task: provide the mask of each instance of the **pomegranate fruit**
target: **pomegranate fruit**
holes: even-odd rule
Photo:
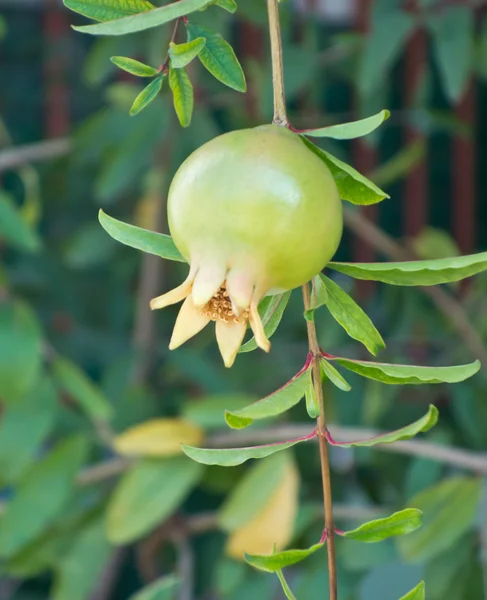
[[[336,251],[342,235],[342,206],[334,179],[326,165],[303,144],[298,135],[279,125],[266,125],[223,134],[200,147],[183,162],[171,183],[168,199],[168,217],[170,232],[178,249],[190,265],[189,276],[181,286],[151,301],[151,308],[156,310],[185,299],[176,322],[170,344],[171,349],[176,348],[202,329],[212,320],[216,322],[216,337],[225,365],[232,366],[249,322],[258,346],[268,352],[270,348],[257,308],[259,302],[264,296],[295,288],[307,282],[324,268]]]

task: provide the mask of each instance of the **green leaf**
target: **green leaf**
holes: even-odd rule
[[[235,13],[238,7],[236,1],[234,0],[214,0],[213,4],[222,8],[227,11],[231,13]]]
[[[475,526],[475,522],[482,491],[482,480],[475,477],[466,477],[458,476],[449,478],[435,485],[420,493],[407,503],[423,511],[424,517],[423,527],[416,532],[409,536],[396,540],[400,553],[405,560],[412,561],[428,561],[445,551],[453,547],[460,537]]]
[[[422,526],[422,511],[412,508],[408,508],[393,514],[388,517],[371,521],[362,525],[354,530],[344,532],[344,537],[367,543],[372,543],[379,542],[390,537],[408,534]]]
[[[77,365],[66,359],[62,358],[56,358],[52,364],[52,372],[60,387],[72,397],[72,398],[91,419],[96,420],[107,420],[113,415],[113,409],[109,402],[102,392],[85,374]]]
[[[200,37],[189,42],[181,44],[170,43],[169,53],[170,57],[170,66],[174,69],[178,69],[186,67],[201,51],[204,47],[206,42],[206,38]]]
[[[180,585],[180,581],[175,575],[169,575],[159,579],[147,586],[137,593],[131,596],[129,600],[174,600],[176,592]]]
[[[72,545],[57,565],[54,585],[50,597],[54,600],[85,600],[91,597],[99,582],[100,577],[112,553],[112,549],[106,537],[104,514],[89,522],[75,537]]]
[[[42,246],[39,238],[23,218],[10,197],[0,190],[0,239],[18,249],[30,252],[35,252]]]
[[[158,70],[150,66],[136,60],[127,57],[119,56],[114,56],[109,60],[121,69],[133,75],[140,77],[152,77],[158,75]]]
[[[381,336],[368,316],[355,302],[338,284],[324,275],[319,275],[327,290],[327,298],[326,305],[335,320],[343,327],[350,337],[362,343],[368,349],[371,354],[376,355],[381,349],[385,348],[385,344]]]
[[[347,392],[351,390],[351,386],[334,366],[325,359],[323,357],[320,362],[320,366],[322,374],[328,379],[337,387],[343,391]]]
[[[136,14],[97,24],[84,26],[73,26],[74,30],[94,35],[122,35],[137,32],[156,27],[187,15],[198,10],[204,9],[207,5],[211,3],[211,0],[180,0],[155,9],[142,12],[139,9]]]
[[[173,96],[174,107],[180,123],[182,127],[187,127],[190,125],[194,104],[194,96],[193,87],[189,77],[185,69],[178,68],[176,69],[170,68],[169,75],[169,83]]]
[[[365,440],[348,442],[336,442],[329,436],[330,444],[346,448],[353,447],[368,447],[380,444],[387,444],[411,439],[419,433],[428,431],[436,425],[439,416],[438,409],[431,404],[427,413],[422,417],[416,421],[400,429]]]
[[[244,475],[226,498],[218,513],[218,522],[221,528],[228,532],[237,530],[253,519],[264,507],[277,489],[281,482],[290,459],[287,453],[274,455],[255,464],[246,471]]]
[[[29,390],[38,374],[41,361],[42,340],[40,327],[35,316],[29,307],[21,302],[9,303],[2,301],[0,306],[0,399],[5,403],[14,402]]]
[[[319,274],[313,278],[312,282],[312,286],[310,296],[310,308],[304,312],[305,319],[312,322],[314,321],[314,313],[317,309],[326,304],[328,297],[327,290],[325,285]]]
[[[265,556],[261,555],[254,555],[245,553],[245,559],[248,564],[259,570],[267,572],[275,572],[300,562],[304,560],[314,553],[323,548],[324,543],[318,543],[307,549],[299,550],[290,550],[274,553],[275,554]]]
[[[202,26],[191,23],[187,25],[188,36],[190,40],[202,37],[206,39],[206,44],[199,54],[200,61],[213,76],[227,86],[241,92],[246,92],[246,86],[245,75],[232,47],[224,40],[220,34],[213,31]]]
[[[454,103],[458,102],[464,93],[472,71],[473,59],[474,14],[469,6],[451,6],[444,9],[427,21],[432,34],[434,51],[438,65],[444,89],[447,96]]]
[[[332,269],[346,274],[356,279],[378,281],[392,285],[411,286],[426,286],[456,282],[487,270],[487,252],[477,254],[441,259],[404,262],[374,263],[346,263],[330,262],[327,266]]]
[[[308,414],[310,418],[315,419],[320,415],[320,407],[318,399],[316,393],[312,374],[310,369],[308,375],[308,379],[305,391],[306,409]]]
[[[309,129],[301,131],[302,134],[312,137],[324,137],[342,140],[359,138],[367,135],[376,129],[386,120],[391,116],[389,110],[382,110],[381,112],[373,116],[353,122],[334,125],[317,129]]]
[[[88,449],[86,441],[83,437],[79,436],[66,439],[60,443],[44,458],[37,464],[33,465],[25,475],[17,489],[14,498],[10,501],[0,522],[0,557],[5,558],[10,558],[39,535],[43,533],[66,505],[74,490],[76,475],[84,463]]]
[[[457,383],[465,380],[471,377],[479,371],[480,367],[480,363],[478,360],[468,364],[455,366],[443,367],[430,367],[403,365],[395,365],[382,363],[354,360],[338,357],[332,359],[342,366],[364,377],[388,384],[422,384],[445,383]]]
[[[416,587],[401,598],[400,600],[425,600],[426,596],[425,595],[425,584],[422,580]]]
[[[123,477],[116,488],[107,511],[107,530],[110,541],[115,544],[126,544],[141,538],[152,530],[156,526],[164,522],[176,510],[199,481],[202,474],[202,469],[199,464],[189,461],[183,456],[170,459],[158,460],[144,460],[134,465]]]
[[[311,435],[289,441],[250,447],[226,449],[211,449],[197,448],[185,445],[182,445],[183,452],[192,459],[202,464],[211,465],[217,465],[227,467],[239,465],[250,459],[261,459],[291,447],[301,442],[307,441],[315,437],[314,431]]]
[[[238,411],[226,411],[225,415],[225,419],[228,425],[235,429],[240,429],[248,426],[252,423],[254,419],[263,419],[282,414],[297,404],[303,398],[309,379],[309,366],[302,370],[293,378],[283,386],[271,394],[256,402]]]
[[[58,400],[56,391],[48,378],[43,375],[28,392],[14,403],[4,406],[0,423],[0,485],[16,482],[39,452],[40,446],[54,426],[58,405]]]
[[[130,109],[130,115],[134,116],[138,114],[145,108],[157,97],[160,92],[162,88],[165,76],[161,75],[155,79],[144,88],[138,95],[134,101]]]
[[[276,573],[280,583],[283,591],[287,599],[288,600],[297,600],[290,588],[281,570],[278,570]]]
[[[63,0],[64,5],[71,10],[82,15],[97,21],[109,21],[130,15],[134,15],[145,11],[149,11],[155,8],[151,3],[145,0]]]
[[[362,54],[362,58],[358,76],[358,86],[360,93],[364,96],[368,96],[380,88],[414,28],[416,24],[414,18],[404,11],[392,8],[391,10],[380,10],[376,9],[373,13],[371,27],[372,31],[368,34]]]
[[[363,205],[369,205],[377,203],[389,197],[388,195],[352,167],[325,151],[315,145],[304,136],[300,136],[304,144],[328,166],[335,180],[341,198],[354,204]]]
[[[280,323],[288,303],[291,296],[291,290],[280,294],[265,297],[259,304],[258,310],[263,324],[265,333],[268,339],[270,339],[277,329]],[[257,345],[253,336],[250,340],[241,346],[239,353],[249,352],[257,349]]]
[[[186,262],[176,247],[170,236],[147,230],[131,225],[122,222],[108,215],[101,210],[99,212],[99,220],[102,226],[111,237],[123,244],[150,254],[154,254],[163,258],[180,262]]]

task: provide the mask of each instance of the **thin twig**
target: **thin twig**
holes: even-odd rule
[[[337,600],[337,575],[335,545],[335,529],[333,517],[333,503],[331,485],[330,463],[326,435],[327,426],[324,402],[320,363],[322,355],[317,337],[316,327],[314,321],[306,320],[309,348],[312,358],[313,384],[320,411],[317,421],[317,427],[322,477],[325,524],[327,539],[328,574],[329,584],[329,599]],[[311,301],[309,284],[304,284],[303,289],[304,310],[311,310]]]
[[[112,591],[116,581],[119,572],[126,558],[127,552],[127,548],[118,548],[114,550],[100,576],[94,591],[90,596],[90,600],[106,600],[111,597]]]
[[[431,298],[434,303],[452,325],[474,357],[478,359],[487,367],[487,350],[481,336],[470,321],[463,307],[459,301],[441,287],[427,287],[417,288]],[[346,225],[358,236],[371,246],[387,257],[397,261],[417,260],[416,256],[371,222],[358,211],[346,207],[344,214]],[[487,379],[487,369],[482,369],[482,374]]]
[[[480,474],[487,474],[487,452],[475,452],[458,448],[445,446],[416,439],[407,441],[400,441],[393,444],[378,444],[372,447],[373,450],[403,454],[426,458],[452,466],[468,470]],[[310,434],[310,426],[305,424],[290,424],[277,426],[260,430],[254,430],[216,434],[205,444],[209,447],[217,448],[236,447],[266,443],[280,442]],[[335,439],[346,442],[376,437],[384,433],[383,431],[361,428],[329,425],[329,429]]]
[[[267,0],[272,63],[273,88],[274,96],[274,112],[273,123],[280,125],[287,125],[288,121],[286,111],[284,87],[283,59],[278,7],[278,0]]]
[[[72,146],[71,140],[67,138],[58,139],[25,145],[7,149],[0,152],[0,172],[22,166],[31,162],[38,162],[48,160],[62,156],[66,154],[71,150]]]

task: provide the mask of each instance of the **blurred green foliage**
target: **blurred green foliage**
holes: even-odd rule
[[[231,371],[224,370],[210,332],[205,332],[178,352],[168,353],[167,342],[175,316],[174,309],[149,314],[148,299],[182,281],[186,266],[144,256],[115,243],[96,222],[100,206],[125,221],[165,231],[164,200],[173,172],[191,151],[221,132],[270,120],[272,105],[269,61],[242,56],[240,31],[248,35],[266,22],[265,2],[247,1],[234,16],[214,6],[196,19],[233,42],[247,77],[249,93],[246,97],[222,86],[199,66],[191,71],[197,98],[190,128],[182,130],[174,117],[167,89],[134,119],[128,113],[142,87],[134,78],[119,78],[110,56],[132,56],[154,66],[163,63],[170,35],[167,27],[125,37],[94,40],[68,35],[70,107],[75,121],[70,154],[30,168],[23,164],[2,174],[0,197],[0,487],[0,596],[14,600],[95,600],[99,585],[112,573],[115,582],[106,600],[160,600],[177,597],[177,585],[161,576],[179,570],[198,598],[245,600],[276,598],[278,582],[226,555],[227,533],[255,517],[277,489],[268,469],[250,497],[238,491],[256,473],[253,466],[201,468],[183,456],[127,457],[114,452],[113,436],[149,419],[181,416],[211,436],[225,431],[224,409],[237,411],[283,384],[302,366],[307,350],[300,292],[293,292],[268,358],[256,352],[242,353]],[[338,539],[340,600],[398,599],[425,578],[429,600],[480,600],[485,593],[486,547],[485,473],[420,456],[410,456],[361,448],[331,453],[338,526],[352,529],[364,521],[410,506],[423,509],[426,526],[404,538],[368,545]],[[399,91],[395,69],[415,20],[393,0],[375,0],[371,32],[364,39],[344,27],[326,27],[283,2],[286,81],[291,118],[296,126],[308,127],[348,120],[349,92],[357,93],[359,112],[365,116],[395,102]],[[487,70],[487,21],[476,31],[472,10],[464,7],[437,8],[437,2],[422,2],[433,51],[415,106],[369,139],[387,156],[376,182],[393,195],[392,208],[383,208],[383,217],[397,234],[399,181],[424,154],[415,147],[399,148],[398,135],[406,122],[429,134],[432,151],[439,149],[434,215],[437,227],[445,224],[442,146],[449,135],[466,134],[447,106],[460,98],[471,75],[477,77],[483,99]],[[327,409],[331,422],[351,427],[398,428],[424,414],[428,403],[441,408],[441,422],[429,435],[429,442],[482,453],[487,446],[487,410],[484,375],[451,387],[395,388],[349,374],[350,393],[326,387]],[[363,296],[345,275],[332,275],[365,308],[388,342],[380,361],[438,365],[469,362],[472,358],[447,319],[416,289],[379,286],[372,297]],[[42,134],[41,98],[31,90],[41,88],[36,15],[24,9],[7,9],[0,20],[3,60],[0,76],[3,121],[0,125],[0,157],[18,143],[38,140]],[[319,540],[322,519],[318,456],[313,444],[298,446],[293,456],[300,475],[298,516],[293,525],[292,547],[309,547]],[[323,552],[318,552],[289,572],[289,581],[298,598],[321,598],[326,582]],[[323,309],[314,315],[323,347],[333,353],[364,359],[365,353]],[[481,275],[464,289],[454,288],[477,331],[487,341],[487,278]],[[431,227],[412,242],[424,259],[454,254],[455,244],[445,232]],[[296,424],[308,422],[303,402],[276,422]],[[347,143],[325,140],[322,147],[345,159],[350,149]],[[484,243],[487,210],[483,204],[478,217]],[[340,251],[340,258],[349,258],[349,237]],[[118,544],[130,544],[130,551],[120,554]],[[485,130],[484,112],[478,128]]]

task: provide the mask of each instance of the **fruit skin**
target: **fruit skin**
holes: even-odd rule
[[[296,134],[279,125],[265,125],[256,128],[240,130],[221,135],[205,144],[188,157],[178,170],[170,186],[168,201],[168,217],[170,232],[178,249],[193,267],[210,264],[244,272],[254,283],[257,295],[292,289],[305,283],[323,269],[335,253],[341,238],[343,225],[342,208],[336,184],[327,166],[307,148]]]

